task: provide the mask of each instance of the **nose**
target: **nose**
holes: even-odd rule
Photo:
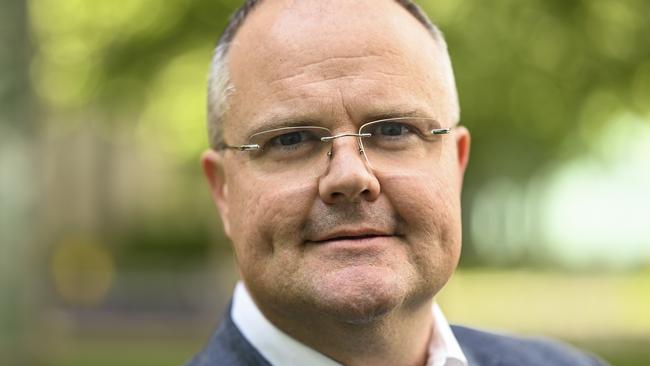
[[[380,185],[378,180],[372,171],[366,159],[365,155],[361,152],[356,138],[344,138],[333,141],[329,164],[327,171],[319,180],[319,194],[322,200],[328,204],[334,204],[344,202],[374,201],[378,198],[380,191]]]

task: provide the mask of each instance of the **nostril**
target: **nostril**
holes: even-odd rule
[[[336,192],[331,192],[326,202],[330,204],[337,204],[345,202],[350,202],[355,200],[353,197],[349,196],[346,193],[338,191]]]
[[[341,200],[352,201],[356,201],[362,198],[367,199],[373,195],[369,189],[363,189],[365,190],[354,192],[356,191],[344,192],[337,191],[330,193],[330,197],[331,201],[335,202],[339,202]]]

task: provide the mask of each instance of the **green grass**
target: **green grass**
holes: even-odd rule
[[[80,339],[68,339],[65,345],[58,345],[56,349],[50,349],[36,359],[29,361],[32,366],[145,366],[149,365],[164,366],[181,365],[188,361],[195,352],[199,351],[206,340],[191,339],[187,340],[172,340],[166,339],[160,340],[117,339],[95,338],[82,338]]]
[[[575,345],[598,355],[603,359],[607,361],[613,366],[646,366],[650,365],[650,338],[642,338],[640,339],[606,339],[586,341],[579,341],[571,342]]]

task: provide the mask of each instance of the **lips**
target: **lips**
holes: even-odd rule
[[[388,230],[372,229],[357,229],[355,230],[338,230],[318,236],[315,238],[307,241],[318,244],[322,243],[334,241],[353,240],[359,240],[375,238],[380,237],[390,237],[395,235]]]

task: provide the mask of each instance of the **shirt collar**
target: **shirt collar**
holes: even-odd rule
[[[468,362],[449,324],[437,303],[434,303],[433,310],[433,331],[429,346],[429,357],[427,362],[427,366],[468,366]]]
[[[254,302],[251,296],[243,283],[239,282],[235,288],[231,313],[232,320],[246,338],[271,365],[303,365],[326,366],[341,366],[337,362],[297,341],[279,329],[266,319]],[[426,366],[467,366],[467,360],[439,306],[435,304],[433,308],[434,327],[429,347],[429,358]]]

